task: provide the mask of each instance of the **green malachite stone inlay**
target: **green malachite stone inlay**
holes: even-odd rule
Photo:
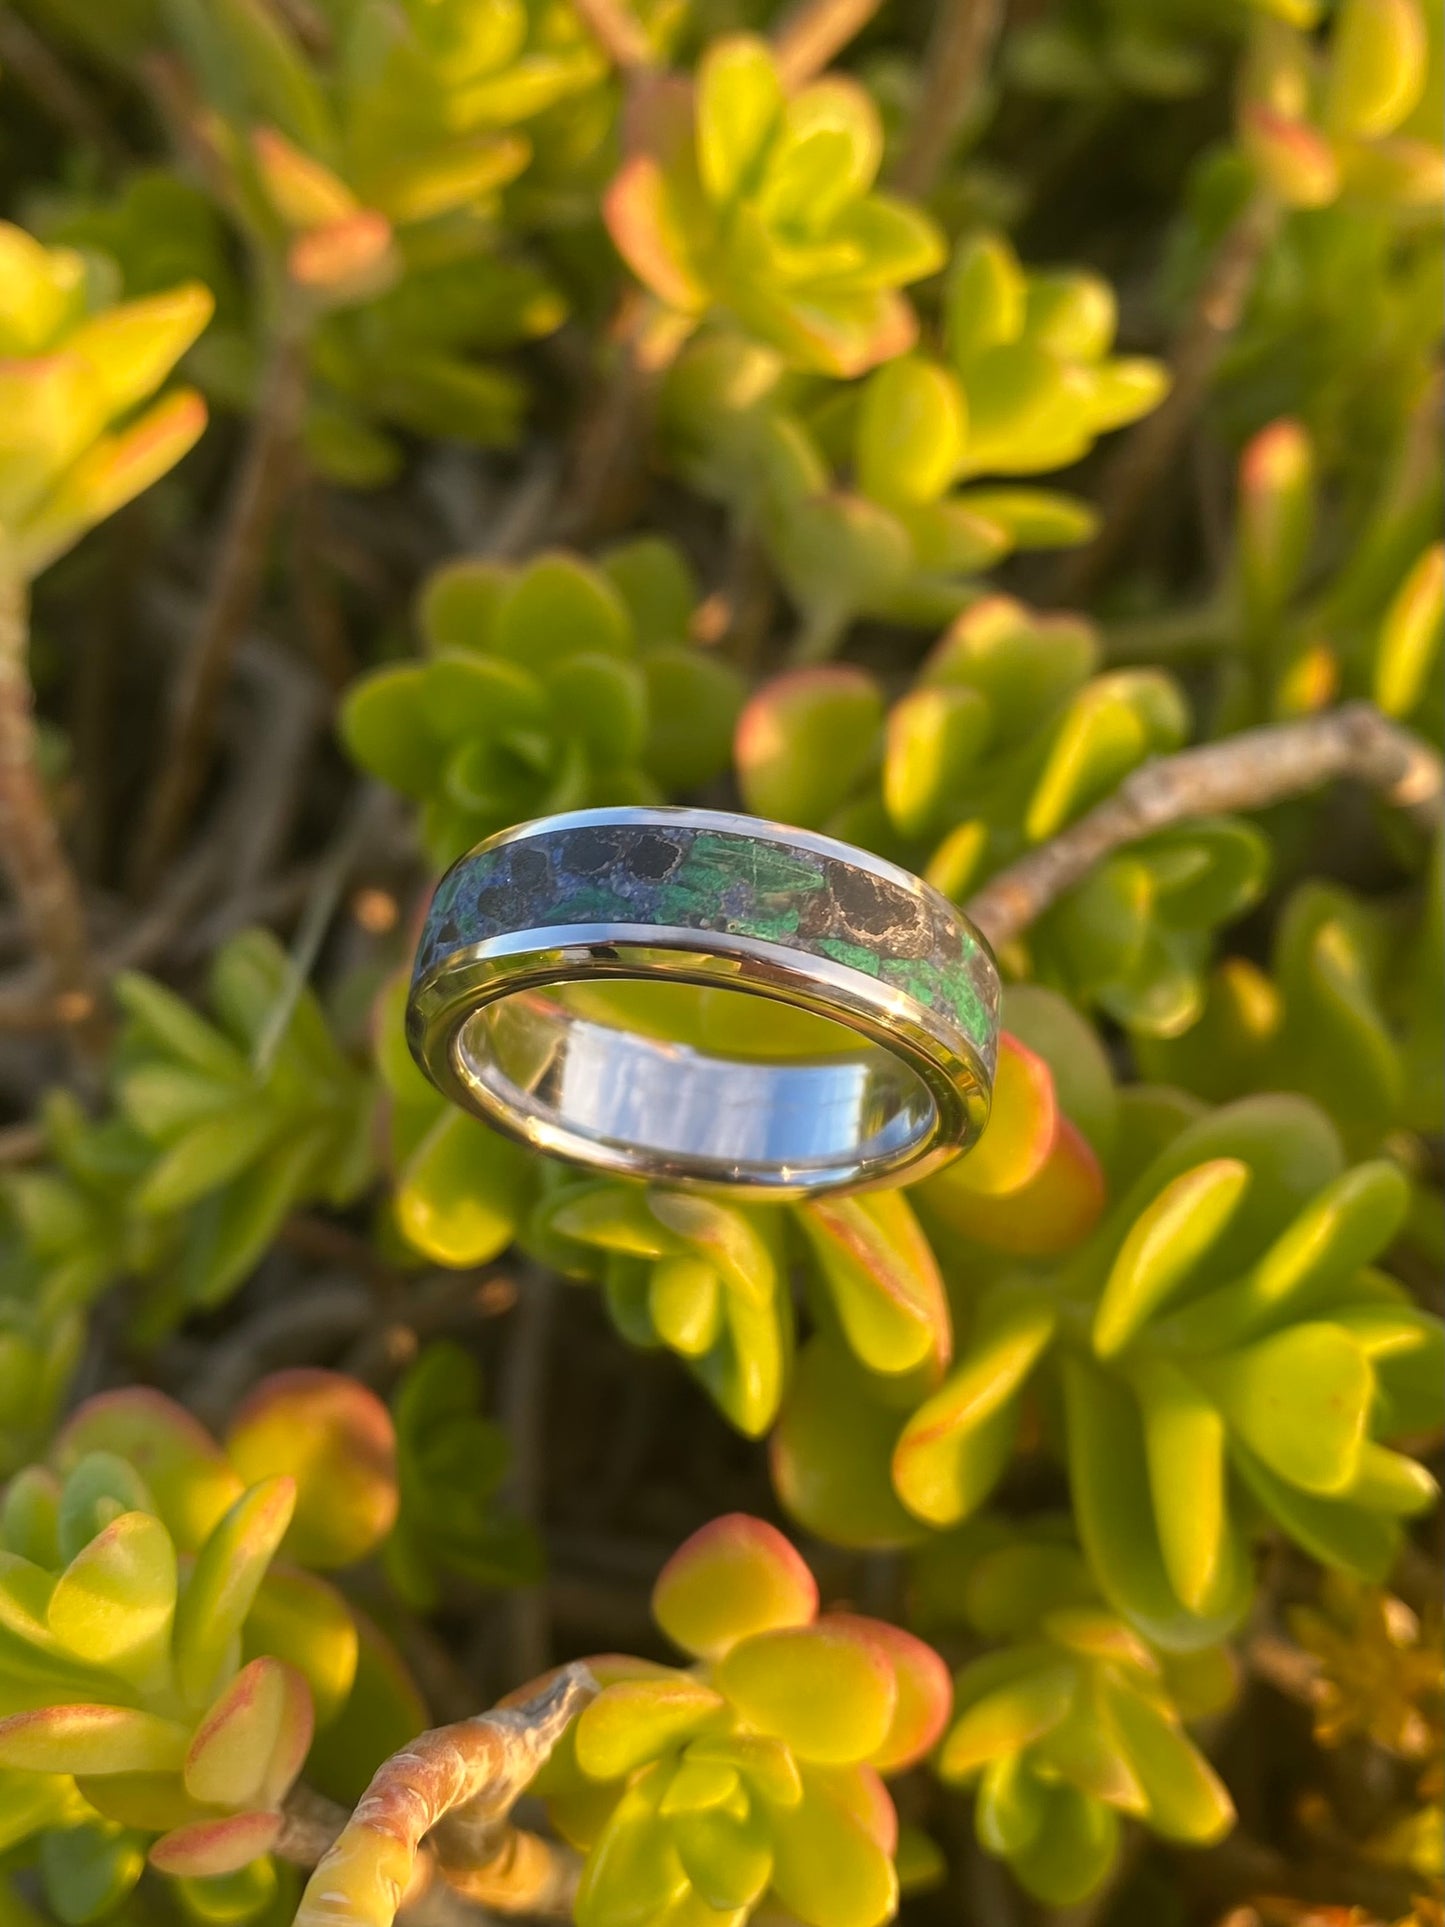
[[[654,823],[574,823],[473,852],[456,863],[437,886],[416,958],[417,982],[453,953],[504,934],[584,924],[618,923],[750,937],[830,960],[898,990],[958,1026],[992,1077],[997,1017],[997,978],[982,946],[935,892],[904,886],[861,866],[785,841],[665,821]]]

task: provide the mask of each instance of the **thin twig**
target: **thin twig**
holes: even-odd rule
[[[12,888],[31,943],[47,974],[49,997],[64,1023],[83,1024],[95,1012],[95,975],[79,885],[65,849],[40,772],[39,746],[28,661],[28,590],[25,582],[0,572],[0,860]]]
[[[401,1290],[373,1283],[373,1311],[365,1329],[338,1362],[338,1370],[379,1390],[388,1390],[425,1340],[449,1332],[473,1334],[480,1322],[512,1308],[515,1289],[507,1275],[492,1270],[439,1270],[422,1274],[397,1273]]]
[[[1318,1706],[1322,1681],[1320,1664],[1312,1655],[1275,1633],[1264,1630],[1250,1638],[1245,1648],[1245,1656],[1250,1672],[1287,1698],[1312,1709]]]
[[[708,649],[718,649],[746,672],[756,672],[777,608],[777,587],[764,546],[746,518],[738,517],[732,521],[724,582],[697,607],[689,624],[690,639]]]
[[[691,318],[669,312],[650,297],[631,289],[622,296],[609,329],[609,363],[583,409],[569,455],[549,535],[552,541],[579,545],[626,522],[643,484],[656,407],[663,377],[695,325]]]
[[[549,1380],[548,1361],[559,1289],[553,1273],[530,1264],[517,1271],[518,1301],[511,1318],[510,1339],[502,1381],[500,1417],[508,1435],[512,1457],[507,1496],[516,1515],[541,1533],[543,1521],[544,1463],[548,1432],[547,1395]],[[540,1586],[513,1590],[505,1603],[511,1676],[534,1677],[550,1664],[550,1628],[546,1589]]]
[[[657,57],[640,22],[633,16],[623,0],[575,0],[575,10],[613,66],[624,74],[652,69],[657,65]]]
[[[307,51],[323,59],[333,52],[334,36],[322,9],[309,0],[275,0],[275,11],[286,23]]]
[[[337,1349],[364,1327],[372,1312],[372,1298],[364,1286],[341,1279],[307,1278],[305,1291],[280,1298],[229,1330],[223,1345],[205,1347],[203,1371],[185,1387],[186,1406],[205,1422],[219,1426],[228,1419],[247,1391],[268,1372],[335,1356]]]
[[[378,1254],[372,1241],[321,1215],[298,1211],[285,1221],[279,1234],[280,1242],[309,1262],[347,1272],[363,1279],[375,1294],[394,1297],[411,1286],[413,1277]]]
[[[74,768],[84,773],[78,818],[72,833],[79,873],[88,886],[107,873],[119,831],[116,789],[119,777],[115,720],[122,689],[122,666],[129,652],[136,585],[151,558],[147,503],[139,499],[124,506],[112,520],[106,547],[103,589],[94,595],[84,645],[78,650],[70,696],[69,717]]]
[[[800,0],[781,23],[772,40],[779,76],[788,90],[798,89],[822,72],[855,37],[878,10],[881,0]]]
[[[1128,435],[1111,462],[1101,486],[1101,527],[1091,543],[1076,552],[1060,575],[1058,599],[1066,604],[1086,601],[1129,548],[1142,517],[1157,497],[1160,481],[1179,451],[1185,435],[1198,412],[1223,353],[1238,326],[1264,256],[1278,228],[1279,210],[1271,200],[1262,196],[1250,202],[1224,237],[1169,357],[1171,387],[1164,401]]]
[[[1345,776],[1355,778],[1432,829],[1437,824],[1445,785],[1445,767],[1433,749],[1366,703],[1353,703],[1301,721],[1253,730],[1140,767],[1115,793],[1070,828],[991,879],[964,908],[995,947],[1011,942],[1111,852],[1178,822],[1224,812],[1259,809]]]
[[[477,545],[478,554],[491,560],[508,561],[524,557],[539,543],[556,500],[561,467],[550,448],[535,454]]]
[[[390,1927],[413,1882],[424,1840],[431,1846],[441,1872],[452,1886],[499,1912],[535,1914],[565,1910],[571,1895],[575,1860],[570,1851],[511,1827],[510,1811],[575,1716],[597,1693],[596,1683],[583,1665],[562,1668],[533,1698],[422,1735],[380,1767],[342,1831],[322,1853],[296,1914],[295,1927]],[[303,1845],[320,1845],[323,1827],[310,1825]]]
[[[325,544],[326,501],[318,480],[308,475],[298,490],[292,527],[291,566],[294,581],[296,607],[303,639],[314,664],[334,699],[339,698],[356,673],[356,661],[347,636],[341,609],[327,576],[324,558]]]
[[[345,1808],[303,1784],[295,1787],[286,1799],[282,1831],[274,1849],[278,1855],[295,1866],[315,1867],[338,1840],[347,1825],[349,1817]]]
[[[892,185],[899,193],[922,200],[931,192],[949,156],[954,141],[976,101],[1002,20],[1002,0],[942,0],[924,54],[922,89],[901,154],[894,169]]]
[[[328,705],[322,685],[298,656],[254,635],[237,648],[232,673],[248,714],[235,725],[239,741],[264,744],[264,751],[253,755],[247,773],[245,811],[238,811],[226,876],[228,897],[253,894],[274,872],[289,845],[315,767],[317,738],[326,726]]]
[[[305,394],[304,342],[297,322],[288,318],[279,325],[250,438],[228,508],[219,557],[196,635],[184,663],[164,758],[138,841],[134,877],[143,888],[150,886],[177,845],[207,773],[218,713],[237,647],[259,597],[272,527],[291,478]]]
[[[194,169],[207,189],[223,207],[233,205],[234,187],[219,147],[215,125],[199,98],[196,81],[180,57],[156,49],[141,56],[137,64],[138,73],[146,85],[156,109],[174,141],[181,157]]]
[[[237,771],[204,836],[174,865],[146,910],[100,944],[92,977],[101,986],[120,970],[150,967],[163,953],[182,964],[205,956],[245,923],[284,921],[307,902],[330,858],[330,852],[282,877],[248,880],[272,862],[278,840],[286,834],[290,820],[272,806],[290,790],[287,758],[303,764],[306,744],[293,727],[303,710],[311,710],[310,728],[319,718],[319,707],[295,673],[276,674],[280,661],[272,652],[248,648],[241,660],[262,702],[258,714],[252,710],[240,742]],[[43,971],[34,968],[0,980],[0,1034],[70,1029],[86,1020],[89,1007],[47,987]],[[368,858],[389,841],[378,831]],[[207,909],[224,884],[224,900]]]
[[[364,786],[350,814],[350,820],[318,871],[291,948],[286,980],[255,1043],[252,1066],[258,1076],[265,1076],[272,1067],[349,878],[372,841],[389,804],[389,796],[378,783]]]

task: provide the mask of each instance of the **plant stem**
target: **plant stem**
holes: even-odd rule
[[[62,1022],[76,1023],[91,1015],[95,1008],[94,972],[79,885],[68,857],[40,774],[37,731],[28,665],[28,586],[16,577],[0,571],[0,859],[12,887],[31,943],[46,967],[51,995]]]
[[[308,52],[324,59],[333,52],[334,37],[323,10],[311,0],[276,0],[275,12],[290,29]]]
[[[1101,489],[1101,527],[1092,542],[1075,553],[1060,575],[1058,599],[1066,604],[1086,601],[1131,546],[1141,519],[1157,497],[1159,487],[1201,405],[1224,350],[1236,330],[1263,258],[1279,226],[1279,208],[1263,195],[1249,203],[1222,240],[1170,355],[1171,388],[1162,403],[1128,435],[1107,469]]]
[[[251,434],[228,506],[220,551],[195,639],[185,661],[170,725],[165,756],[146,811],[132,873],[139,888],[150,889],[177,846],[207,775],[217,719],[235,651],[260,595],[270,535],[291,479],[305,393],[304,337],[295,321],[287,318],[279,325]]]
[[[499,1401],[499,1415],[511,1444],[511,1466],[506,1492],[514,1513],[542,1535],[545,1457],[548,1438],[547,1394],[550,1386],[548,1363],[556,1322],[558,1287],[555,1277],[541,1266],[526,1265],[517,1272],[517,1304],[512,1314]],[[506,1599],[507,1657],[512,1676],[533,1677],[551,1663],[551,1629],[546,1588],[540,1585],[515,1588]]]
[[[829,661],[836,655],[848,627],[850,611],[831,606],[807,610],[788,651],[788,665],[800,667]]]
[[[615,68],[625,74],[654,68],[658,62],[644,30],[623,0],[575,0],[578,15]]]
[[[424,1840],[429,1842],[438,1869],[454,1890],[503,1914],[564,1914],[570,1906],[577,1862],[569,1850],[510,1826],[510,1811],[569,1725],[599,1689],[581,1663],[563,1668],[530,1697],[466,1721],[428,1731],[381,1765],[350,1818],[328,1839],[336,1811],[306,1795],[288,1804],[287,1825],[279,1849],[287,1858],[316,1864],[295,1918],[295,1927],[389,1927],[412,1886]]]
[[[1445,768],[1435,750],[1366,703],[1355,703],[1297,722],[1253,730],[1141,766],[1112,796],[1059,835],[994,877],[964,905],[966,912],[996,948],[1012,941],[1111,852],[1178,822],[1229,811],[1259,809],[1345,776],[1359,780],[1433,830],[1437,826],[1445,787]]]
[[[670,311],[650,297],[631,290],[623,295],[609,331],[615,357],[583,410],[548,538],[577,546],[625,522],[644,483],[646,462],[662,380],[696,325],[694,318]]]
[[[876,13],[882,0],[800,0],[779,26],[773,41],[774,56],[783,85],[790,91],[801,87],[825,69]]]
[[[326,573],[326,502],[315,477],[307,476],[298,490],[292,524],[292,542],[290,559],[299,624],[308,651],[332,698],[339,698],[356,673],[356,664],[338,602]]]
[[[905,143],[894,170],[893,186],[900,193],[921,200],[932,191],[957,135],[974,104],[1001,24],[1003,0],[943,0],[928,40],[923,63],[923,86]]]
[[[1250,1672],[1265,1681],[1279,1693],[1312,1710],[1318,1705],[1321,1685],[1321,1668],[1314,1657],[1278,1634],[1261,1630],[1250,1639],[1244,1650]]]
[[[1207,658],[1237,645],[1238,616],[1222,596],[1198,605],[1105,625],[1102,637],[1104,657],[1109,664],[1147,664]]]

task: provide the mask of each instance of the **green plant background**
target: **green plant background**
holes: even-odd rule
[[[437,875],[481,837],[549,811],[662,800],[745,809],[854,840],[965,901],[1162,759],[1360,702],[1440,751],[1445,578],[1439,454],[1443,24],[1436,0],[898,0],[859,9],[671,0],[8,0],[0,23],[0,1917],[22,1923],[288,1923],[303,1886],[284,1834],[300,1788],[348,1808],[388,1753],[584,1654],[604,1687],[536,1783],[553,1837],[578,1858],[580,1927],[876,1927],[900,1908],[917,1923],[1420,1927],[1441,1921],[1442,983],[1445,925],[1438,826],[1349,782],[1227,814],[1203,806],[1115,849],[1000,947],[1003,1033],[993,1120],[973,1155],[909,1190],[779,1207],[600,1179],[544,1161],[444,1103],[409,1058],[402,1028],[408,961]],[[590,1017],[765,1058],[809,1050],[809,1022],[700,990],[661,1001],[626,983],[571,992]]]

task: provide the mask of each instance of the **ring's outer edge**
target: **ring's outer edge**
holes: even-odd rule
[[[993,1068],[967,1031],[912,994],[866,971],[808,949],[731,930],[610,921],[532,927],[451,946],[413,980],[407,1013],[408,1041],[421,1069],[446,1096],[526,1144],[597,1168],[692,1187],[779,1198],[815,1196],[920,1178],[977,1139],[988,1117]],[[938,1121],[931,1137],[888,1156],[839,1165],[836,1175],[749,1180],[697,1174],[651,1147],[634,1152],[568,1131],[565,1122],[513,1115],[486,1086],[469,1078],[456,1045],[460,1029],[477,1009],[517,991],[597,977],[651,977],[760,995],[830,1019],[912,1067],[933,1096]],[[727,812],[630,808],[566,813],[512,828],[479,845],[448,872],[449,877],[499,847],[569,828],[718,830],[805,851],[878,875],[935,905],[977,948],[980,975],[996,1001],[997,971],[985,942],[945,898],[898,867],[831,838]]]

